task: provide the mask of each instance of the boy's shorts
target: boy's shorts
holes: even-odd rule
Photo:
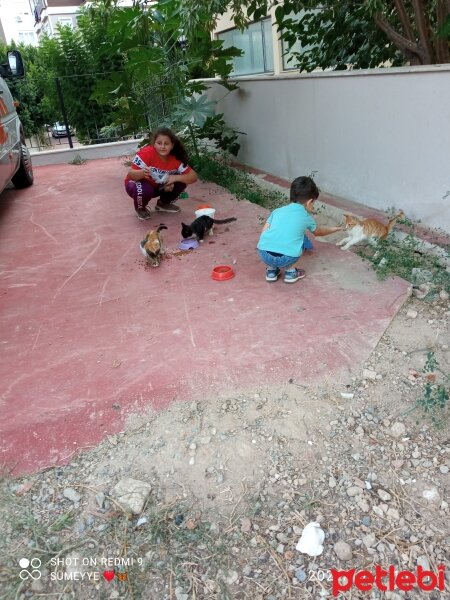
[[[275,268],[287,268],[294,264],[298,261],[299,257],[293,257],[270,252],[263,250],[258,249],[258,253],[261,259],[267,266]],[[308,250],[313,250],[313,245],[306,235],[304,236],[303,251]]]
[[[298,261],[299,257],[293,257],[284,255],[280,255],[276,253],[272,253],[264,250],[257,249],[259,256],[264,263],[268,266],[274,268],[287,268],[294,264]]]

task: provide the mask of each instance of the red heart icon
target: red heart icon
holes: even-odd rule
[[[110,571],[104,571],[103,574],[104,578],[108,581],[110,581],[114,578],[115,574],[116,573],[112,570]]]

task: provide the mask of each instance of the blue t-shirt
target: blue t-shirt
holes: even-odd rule
[[[258,249],[268,251],[275,252],[286,256],[299,257],[302,253],[304,234],[307,229],[314,233],[316,226],[316,222],[302,204],[291,203],[273,211],[267,220],[270,225],[268,229],[262,232],[257,247]]]

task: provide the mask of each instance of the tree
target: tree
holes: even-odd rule
[[[450,63],[449,47],[450,33],[450,0],[274,0],[276,23],[281,38],[292,48],[299,40],[303,49],[294,53],[299,69],[310,71],[318,67],[337,69],[376,67],[385,63],[395,66],[408,61],[412,64]],[[268,0],[247,0],[247,19],[258,19],[267,14]],[[242,22],[242,8],[236,11],[236,22]]]
[[[404,0],[394,0],[395,9],[401,28],[395,27],[386,15],[386,5],[391,3],[380,0],[368,0],[368,6],[378,27],[383,31],[391,42],[401,51],[411,64],[420,65],[450,62],[449,42],[450,14],[450,0],[412,0],[408,2]]]

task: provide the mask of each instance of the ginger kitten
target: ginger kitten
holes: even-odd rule
[[[375,219],[365,219],[363,220],[348,214],[344,215],[345,221],[344,228],[349,233],[346,237],[339,241],[336,245],[341,246],[343,250],[347,250],[352,246],[363,241],[376,242],[381,239],[386,239],[397,219],[405,216],[402,210],[397,215],[391,218],[386,225]]]

